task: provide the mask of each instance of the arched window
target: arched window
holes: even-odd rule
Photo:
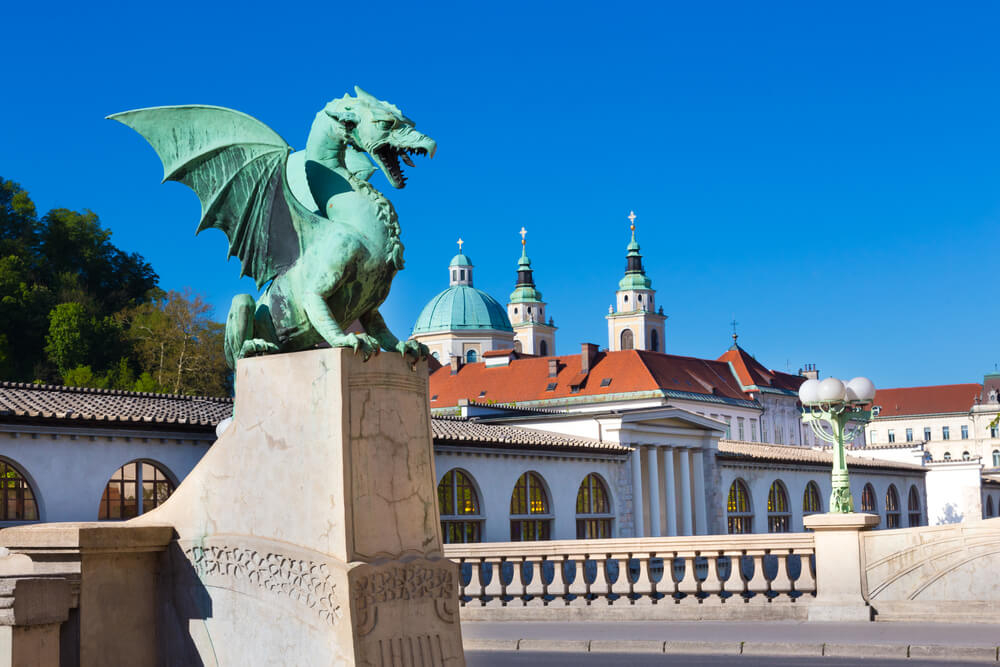
[[[865,512],[877,513],[876,495],[873,486],[869,483],[867,483],[864,488],[862,493],[861,506],[862,511]]]
[[[548,350],[547,341],[541,340],[539,343],[539,352],[541,356],[548,356]]]
[[[659,343],[658,334],[657,330],[653,329],[650,332],[650,347],[651,351],[658,352],[659,350]]]
[[[921,526],[921,505],[919,493],[915,485],[911,485],[908,496],[908,524],[910,527]]]
[[[1000,450],[993,450],[992,455],[993,467],[1000,468]]]
[[[628,296],[626,293],[623,297],[623,299],[624,303],[628,303]]]
[[[577,522],[577,539],[606,538],[612,538],[612,520],[610,500],[607,488],[602,479],[594,472],[585,477],[579,489],[576,504]]]
[[[478,356],[476,350],[471,349],[466,352],[466,363],[473,363],[477,362]]]
[[[962,456],[962,460],[966,461],[970,460],[970,452],[968,451],[963,451]]]
[[[738,478],[732,484],[729,490],[727,506],[727,521],[729,534],[740,534],[752,532],[753,513],[748,490],[745,483]]]
[[[443,539],[445,544],[458,543],[481,542],[483,523],[478,496],[470,476],[462,470],[454,469],[447,472],[442,478],[438,486],[438,495]]]
[[[28,481],[23,473],[11,463],[0,459],[0,483],[3,487],[0,491],[0,521],[39,521],[39,516],[35,495]]]
[[[140,460],[127,463],[114,473],[108,483],[101,498],[98,520],[126,520],[152,510],[164,502],[173,492],[175,487],[166,472],[155,463]]]
[[[890,529],[901,527],[901,518],[898,491],[894,485],[890,484],[887,490],[885,502],[886,520],[886,527]]]
[[[992,518],[994,515],[994,507],[993,500],[992,496],[987,496],[986,509],[986,518]]]
[[[521,341],[517,340],[515,340],[514,345],[514,350],[517,352],[522,352],[523,348]]]
[[[440,356],[438,351],[434,351],[431,355],[433,358],[439,361],[440,360]]]
[[[951,453],[946,451],[943,456],[943,460],[946,461],[951,461]]]
[[[809,481],[805,489],[803,500],[803,515],[808,514],[817,513],[822,511],[822,506],[820,493],[818,485],[813,481]]]
[[[775,533],[789,532],[791,520],[790,508],[788,500],[787,492],[783,483],[779,480],[775,480],[771,485],[768,496],[768,533]]]
[[[551,531],[552,517],[545,487],[540,476],[533,472],[526,472],[517,480],[512,494],[510,508],[511,541],[533,541],[550,539]]]
[[[624,329],[621,333],[620,341],[622,342],[620,346],[621,350],[632,350],[634,347],[634,339],[632,331],[629,329]]]

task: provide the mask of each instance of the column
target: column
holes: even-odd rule
[[[680,470],[681,512],[682,528],[681,535],[693,535],[692,524],[693,515],[690,477],[690,453],[688,449],[679,449],[680,465]]]
[[[704,477],[703,453],[701,449],[692,450],[693,464],[693,473],[694,481],[693,485],[695,516],[695,534],[702,535],[709,534],[707,523],[706,500]]]
[[[661,527],[661,506],[659,476],[659,462],[660,458],[659,454],[660,450],[658,446],[651,446],[647,448],[647,455],[650,519],[650,536],[657,537],[662,536]]]
[[[644,531],[643,512],[643,498],[641,456],[641,448],[637,445],[633,445],[631,456],[632,480],[632,484],[634,535],[636,537],[641,537],[645,535]]]
[[[677,536],[677,503],[676,482],[674,464],[674,456],[675,450],[672,448],[667,448],[663,451],[665,488],[664,509],[666,513],[666,536]]]
[[[815,531],[816,598],[808,605],[808,620],[813,621],[832,621],[843,622],[872,620],[872,611],[865,599],[863,583],[866,565],[860,546],[859,532],[875,528],[880,521],[877,515],[857,513],[845,514],[811,514],[804,519],[805,528]]]

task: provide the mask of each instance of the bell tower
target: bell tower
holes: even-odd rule
[[[646,275],[642,263],[639,244],[636,239],[634,222],[637,216],[631,210],[629,215],[631,235],[631,240],[627,247],[625,276],[619,281],[619,288],[616,293],[616,305],[609,307],[608,319],[608,350],[613,351],[634,349],[663,352],[665,347],[665,316],[661,307],[656,312],[655,293],[651,281]]]
[[[530,260],[526,254],[526,231],[523,226],[520,231],[521,237],[522,253],[518,263],[517,281],[507,306],[508,315],[514,330],[516,351],[539,356],[555,355],[555,327],[551,318],[545,323],[545,304],[542,300],[542,293],[535,288]]]

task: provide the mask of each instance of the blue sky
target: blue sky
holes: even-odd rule
[[[5,9],[0,53],[8,71],[0,116],[0,176],[21,182],[42,210],[60,206],[95,210],[119,247],[145,255],[167,289],[191,286],[213,302],[221,320],[233,295],[255,288],[226,257],[225,237],[212,229],[196,237],[197,197],[179,183],[164,184],[157,156],[136,133],[102,117],[129,108],[182,103],[220,104],[252,114],[301,149],[316,110],[358,85],[396,104],[440,144],[435,160],[420,159],[404,191],[393,191],[380,173],[371,181],[391,197],[400,215],[407,263],[382,311],[397,334],[405,336],[425,302],[447,285],[446,267],[460,235],[476,267],[476,285],[504,302],[513,287],[521,226],[526,226],[536,278],[555,320],[559,353],[577,353],[581,341],[607,343],[605,314],[623,270],[629,210],[635,209],[645,264],[667,314],[667,352],[713,358],[728,348],[734,315],[745,347],[769,367],[784,370],[815,362],[823,375],[868,375],[881,387],[976,382],[999,361],[1000,61],[995,35],[1000,6],[994,3],[446,3],[174,3],[17,3]]]

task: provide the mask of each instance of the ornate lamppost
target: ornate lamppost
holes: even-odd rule
[[[809,425],[817,437],[833,445],[832,486],[829,511],[833,513],[852,513],[854,509],[846,462],[845,441],[851,441],[871,418],[871,411],[862,409],[863,405],[871,403],[875,395],[875,385],[866,377],[857,377],[846,383],[833,377],[822,380],[808,379],[800,386],[799,395],[802,406],[803,422]]]

